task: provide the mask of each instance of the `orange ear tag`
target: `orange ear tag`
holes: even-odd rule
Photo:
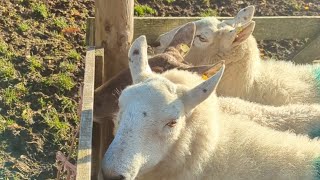
[[[187,53],[190,49],[188,45],[184,44],[182,44],[181,43],[180,48],[183,52],[183,53]]]
[[[240,26],[236,28],[237,35],[241,33],[243,30],[244,29]]]
[[[205,74],[202,74],[202,78],[203,80],[207,80],[208,78],[209,77]]]

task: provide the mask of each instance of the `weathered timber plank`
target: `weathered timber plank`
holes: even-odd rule
[[[315,60],[320,57],[320,34],[319,32],[318,36],[311,40],[311,42],[304,47],[293,59],[293,61],[300,64],[305,63],[310,63],[314,60]]]
[[[98,48],[100,49],[96,49],[95,58],[95,88],[100,87],[98,86],[102,85],[103,81],[103,70],[104,54],[104,49],[102,48]]]
[[[253,21],[256,21],[256,27],[254,32],[254,36],[259,40],[270,40],[291,39],[295,38],[299,39],[312,37],[316,35],[320,30],[320,16],[291,16],[281,17],[278,16],[274,17],[255,17]],[[184,24],[188,22],[198,20],[202,17],[142,17],[136,17],[134,23],[134,38],[135,38],[143,34],[146,35],[149,43],[155,41],[159,35],[168,31],[180,25]],[[217,17],[221,20],[230,18]]]
[[[95,18],[93,17],[88,17],[86,25],[86,46],[94,46],[95,44]]]
[[[130,44],[133,38],[133,30],[134,0],[95,0],[95,25],[95,46],[99,48],[103,46],[105,55],[104,62],[104,75],[103,80],[104,82],[120,71],[128,66],[127,59],[127,54],[130,47]]]
[[[95,64],[94,66],[95,51],[94,47],[89,47],[86,54],[85,61],[85,67],[84,84],[82,102],[82,108],[80,126],[79,143],[78,148],[77,171],[77,175],[76,180],[89,180],[91,176],[91,170],[92,148],[92,139],[93,117],[93,106],[94,84],[94,78]]]

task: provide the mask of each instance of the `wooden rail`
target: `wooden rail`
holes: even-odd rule
[[[320,16],[278,16],[274,17],[255,17],[254,20],[256,24],[255,30],[253,34],[257,40],[272,40],[295,39],[300,39],[309,38],[310,42],[303,47],[301,51],[296,53],[296,55],[293,59],[294,62],[299,63],[309,63],[316,59],[316,58],[320,57]],[[189,22],[201,19],[201,17],[136,17],[134,23],[134,39],[141,35],[146,35],[149,43],[154,42],[160,34],[167,32],[172,29],[188,22]],[[219,20],[230,19],[228,18],[218,17]]]
[[[94,35],[95,29],[94,22],[95,18],[89,17],[87,20],[86,38],[86,42],[87,48],[85,60],[85,66],[84,83],[82,101],[82,108],[80,126],[79,140],[78,151],[77,156],[78,154],[77,165],[77,173],[76,180],[87,180],[91,179],[92,169],[92,148],[93,118],[93,111],[94,89],[94,85],[96,68],[95,56]]]
[[[319,33],[320,29],[320,16],[288,16],[282,17],[277,16],[275,17],[255,17],[254,20],[256,24],[255,30],[253,34],[257,40],[272,40],[291,39],[295,38],[299,39],[312,37]],[[135,38],[141,35],[146,35],[149,43],[155,41],[160,34],[167,32],[172,29],[185,23],[201,19],[201,17],[142,17],[136,17],[134,22],[134,26]],[[228,18],[218,17],[219,20],[230,19]]]
[[[91,175],[91,170],[92,148],[92,138],[93,116],[93,103],[94,87],[94,83],[95,61],[94,63],[95,55],[95,47],[89,47],[86,54],[85,63],[85,67],[84,84],[82,102],[82,108],[80,126],[79,142],[78,149],[77,172],[77,180],[90,179]]]

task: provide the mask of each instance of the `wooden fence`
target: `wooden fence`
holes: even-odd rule
[[[103,49],[95,46],[95,33],[94,18],[89,18],[88,21],[86,42],[87,44],[87,51],[85,61],[85,71],[83,97],[81,122],[78,151],[77,172],[77,179],[86,180],[91,179],[91,175],[94,170],[92,162],[97,163],[97,159],[92,159],[92,152],[96,147],[92,147],[92,140],[93,136],[98,136],[98,134],[93,132],[93,102],[94,88],[101,85],[103,77],[103,61],[104,63]],[[293,59],[294,62],[301,63],[310,63],[317,58],[320,57],[320,16],[307,17],[297,16],[292,17],[257,17],[253,19],[256,21],[256,27],[254,34],[257,40],[266,40],[299,39],[310,38],[309,42],[296,55]],[[159,35],[187,22],[194,21],[200,19],[199,17],[174,17],[170,18],[151,17],[149,18],[134,18],[134,38],[135,38],[143,34],[147,36],[148,42],[154,42]],[[227,18],[218,18],[221,19],[229,19]]]

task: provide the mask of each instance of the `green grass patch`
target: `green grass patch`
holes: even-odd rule
[[[68,55],[68,58],[73,59],[79,61],[81,59],[81,55],[75,50],[71,50]]]
[[[62,107],[62,111],[65,112],[65,111],[72,112],[77,112],[75,111],[77,107],[76,103],[73,99],[63,96],[58,99],[60,100]]]
[[[54,133],[55,141],[59,141],[61,139],[67,139],[68,135],[69,128],[69,124],[60,120],[59,115],[56,109],[54,108],[52,108],[45,112],[43,116],[44,120],[49,127],[54,130],[58,132]]]
[[[7,124],[6,125],[6,120],[0,113],[0,133],[1,133],[6,130]]]
[[[301,11],[303,7],[303,4],[302,3],[297,1],[298,0],[287,0],[283,1],[285,2],[294,9],[298,11]]]
[[[20,25],[19,23],[18,30],[20,32],[26,32],[30,29],[29,25],[25,23],[21,23]]]
[[[16,70],[15,70],[14,66],[9,60],[4,58],[0,58],[0,78],[11,79],[15,78],[17,74]]]
[[[28,124],[29,124],[29,125],[34,123],[33,118],[33,111],[28,105],[23,108],[21,116],[23,121]]]
[[[32,10],[35,16],[36,15],[38,17],[44,18],[44,19],[48,18],[49,14],[48,10],[45,4],[41,3],[35,3],[33,4],[32,5]]]
[[[201,18],[202,17],[217,16],[218,16],[218,14],[217,10],[209,9],[207,9],[203,11],[200,13]]]
[[[4,132],[8,127],[9,126],[16,124],[14,120],[10,119],[7,119],[0,114],[0,133]]]
[[[54,19],[53,22],[56,27],[60,29],[63,29],[67,27],[68,25],[65,18],[63,17],[58,17]]]
[[[21,93],[23,93],[23,94],[27,92],[28,91],[24,84],[24,83],[21,82],[15,85],[15,89]]]
[[[47,106],[47,104],[45,100],[41,97],[42,98],[40,98],[37,100],[41,107],[41,108],[45,108],[43,107]]]
[[[177,0],[165,0],[165,3],[166,1],[169,5],[170,4],[176,1]]]
[[[8,45],[4,42],[0,40],[0,55],[6,55],[8,52]]]
[[[66,73],[58,73],[60,74],[56,74],[52,75],[46,79],[45,78],[45,83],[50,86],[54,86],[58,88],[59,90],[63,91],[67,90],[71,90],[76,84],[72,78]]]
[[[29,68],[32,72],[36,72],[38,70],[42,70],[44,69],[43,65],[43,61],[40,59],[34,56],[33,56],[29,58],[28,61],[30,63]]]
[[[140,16],[144,16],[148,14],[149,15],[156,15],[157,11],[149,6],[147,5],[137,5],[134,7],[134,11],[135,15]]]
[[[208,6],[210,5],[210,0],[202,0],[202,3]]]
[[[78,69],[77,64],[72,63],[68,61],[64,61],[62,62],[61,62],[59,66],[63,72],[70,72],[72,73],[78,71]]]
[[[2,93],[1,92],[2,96],[2,100],[3,100],[5,104],[10,106],[14,104],[19,101],[19,93],[15,88],[9,87],[5,89],[4,89]]]

